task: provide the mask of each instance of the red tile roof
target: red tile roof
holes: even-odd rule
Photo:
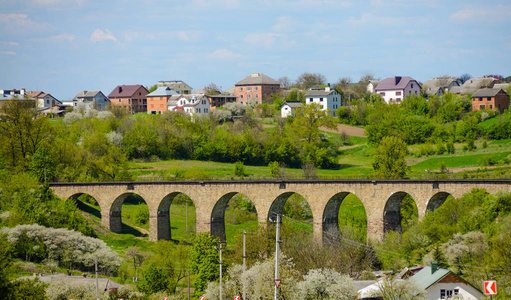
[[[141,85],[118,85],[108,96],[108,98],[129,98],[133,96],[137,90],[141,87],[145,90],[147,95],[148,91]]]

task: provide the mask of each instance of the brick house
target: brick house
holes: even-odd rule
[[[472,96],[472,111],[483,110],[497,110],[502,113],[504,110],[509,108],[510,97],[505,91],[499,88],[486,88],[477,90]]]
[[[242,80],[235,84],[235,93],[237,101],[246,104],[250,102],[254,102],[258,104],[262,103],[270,97],[275,92],[279,91],[280,87],[280,83],[269,77],[261,73],[252,73],[251,75]]]
[[[147,114],[160,114],[168,110],[167,103],[170,97],[174,95],[178,95],[180,94],[174,91],[169,87],[158,87],[156,90],[147,95]]]
[[[126,108],[128,112],[132,113],[147,112],[147,94],[149,93],[145,87],[141,85],[119,85],[110,93],[108,97],[110,100],[111,106],[120,106]]]
[[[380,82],[375,89],[375,93],[381,95],[386,103],[400,103],[406,96],[413,95],[421,95],[421,87],[419,83],[414,79],[410,77],[395,76],[395,77],[386,78]]]

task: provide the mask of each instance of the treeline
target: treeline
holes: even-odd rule
[[[306,164],[321,168],[337,168],[338,143],[319,132],[319,126],[334,127],[336,122],[316,105],[307,106],[294,117],[281,122],[274,130],[265,130],[260,120],[255,117],[257,110],[243,108],[246,112],[234,122],[227,122],[224,116],[241,114],[238,105],[232,105],[230,110],[220,109],[206,117],[191,117],[183,112],[167,112],[157,116],[139,115],[130,116],[119,111],[81,114],[73,112],[68,114],[62,122],[51,125],[49,119],[39,115],[30,100],[16,101],[4,109],[0,124],[0,165],[14,172],[30,171],[41,181],[109,181],[130,178],[126,170],[128,161],[138,159],[147,160],[190,159],[223,162],[240,162],[251,165],[266,165],[273,162],[290,167],[298,168]]]
[[[372,95],[366,100],[354,100],[351,107],[344,106],[337,109],[336,113],[341,123],[365,126],[369,141],[377,145],[383,137],[392,135],[400,138],[408,144],[421,144],[428,143],[433,144],[444,143],[468,142],[479,138],[500,139],[511,139],[511,120],[509,119],[494,123],[486,127],[482,127],[479,123],[500,114],[492,110],[472,112],[472,101],[470,95],[458,95],[447,93],[440,97],[433,96],[429,99],[419,96],[408,96],[399,104],[386,104],[379,95]]]

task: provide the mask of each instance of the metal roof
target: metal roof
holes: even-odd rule
[[[180,94],[176,92],[171,89],[167,86],[163,87],[159,87],[154,91],[148,94],[147,97],[158,97],[167,96],[178,95]]]
[[[128,98],[134,95],[137,90],[141,87],[145,90],[147,95],[147,90],[141,85],[118,85],[108,96],[108,98]]]
[[[387,78],[379,82],[379,83],[375,89],[376,90],[389,90],[404,89],[408,84],[411,81],[418,83],[414,78],[408,77],[394,76],[396,77],[393,77]]]
[[[503,91],[505,93],[501,88],[484,88],[476,91],[472,96],[473,97],[493,97],[497,95],[500,91]]]
[[[241,85],[257,85],[264,84],[275,85],[279,85],[280,87],[280,83],[269,77],[261,73],[252,73],[251,75],[242,80],[235,84],[236,86]]]

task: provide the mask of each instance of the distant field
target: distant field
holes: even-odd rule
[[[454,156],[436,157],[427,159],[419,163],[412,166],[412,169],[419,170],[427,169],[430,170],[438,170],[441,166],[443,162],[447,168],[471,167],[478,166],[483,166],[483,162],[491,158],[492,160],[498,161],[506,157],[511,154],[511,151],[505,151],[507,152],[492,153],[469,155],[458,156]]]
[[[511,118],[511,114],[507,113],[508,114],[503,114],[499,115],[496,117],[489,119],[486,120],[478,124],[484,128],[490,126],[490,125],[502,120],[505,120]]]

